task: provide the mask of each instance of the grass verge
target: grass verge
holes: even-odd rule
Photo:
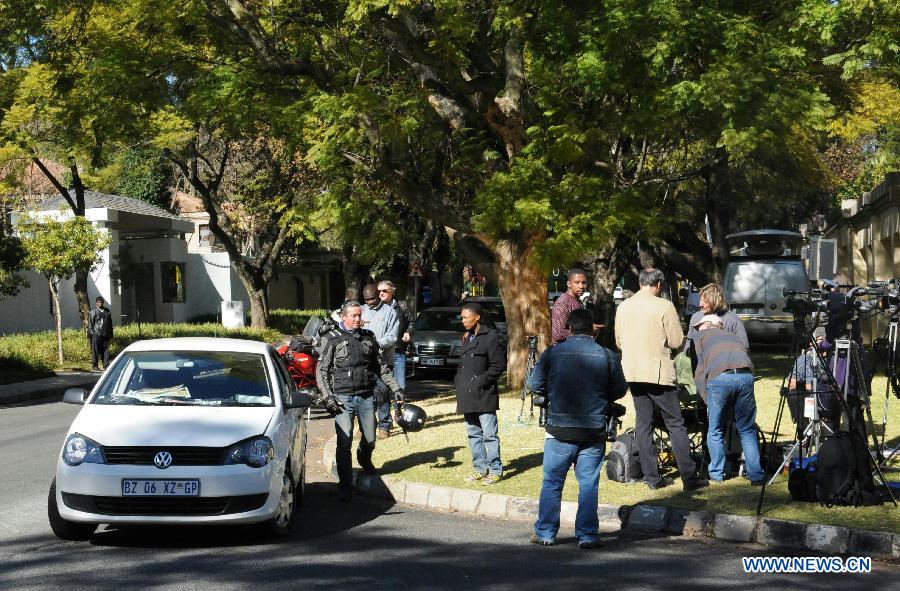
[[[91,365],[91,353],[89,341],[82,330],[66,329],[63,333],[63,345],[64,363],[59,365],[57,355],[57,342],[55,330],[35,333],[6,335],[0,338],[0,383],[9,383],[48,376],[53,370],[89,370]],[[141,324],[140,332],[136,324],[115,327],[114,337],[110,345],[110,359],[130,344],[141,339],[214,336],[274,342],[281,339],[282,333],[275,329],[225,329],[219,324],[160,324]]]
[[[407,480],[460,488],[474,488],[508,495],[537,498],[541,486],[544,430],[538,427],[536,419],[521,422],[517,421],[521,403],[516,393],[507,392],[501,397],[500,422],[501,453],[505,470],[504,479],[490,488],[465,483],[464,478],[471,473],[471,458],[461,417],[455,413],[455,396],[446,390],[420,402],[430,416],[426,428],[422,432],[410,434],[409,444],[401,435],[378,442],[374,460],[383,473]],[[608,481],[604,473],[601,479],[600,502],[615,505],[645,503],[728,514],[755,515],[760,491],[742,479],[733,479],[695,493],[684,493],[679,483],[654,492],[641,483],[625,484]],[[792,500],[787,489],[787,475],[781,475],[774,485],[767,487],[762,514],[767,517],[900,533],[900,510],[890,505],[854,508],[842,507],[827,508],[813,503],[800,503]],[[780,384],[789,359],[784,354],[754,355],[758,375],[763,378],[755,384],[758,409],[757,422],[770,437],[778,409]],[[900,401],[890,396],[886,439],[896,446],[900,440]],[[880,439],[886,380],[881,376],[873,383],[872,410]],[[564,500],[577,501],[577,484],[571,471],[564,490]],[[778,441],[789,441],[792,425],[787,408]],[[633,426],[634,413],[629,394],[622,401],[628,408],[623,427]],[[896,480],[899,476],[888,474],[889,479]]]

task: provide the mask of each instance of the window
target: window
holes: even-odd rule
[[[198,233],[199,235],[199,245],[203,247],[207,247],[211,245],[212,237],[209,225],[200,225]]]
[[[162,299],[162,303],[185,303],[185,267],[184,263],[169,262],[160,263],[161,269]]]

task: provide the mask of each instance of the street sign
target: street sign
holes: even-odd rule
[[[412,264],[409,275],[411,277],[419,278],[423,277],[423,275],[417,262]]]

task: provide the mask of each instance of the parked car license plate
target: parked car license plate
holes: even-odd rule
[[[437,366],[443,366],[445,363],[445,359],[441,358],[420,358],[420,362],[422,365]]]
[[[142,480],[122,479],[122,496],[199,496],[200,480],[177,480],[155,479]]]

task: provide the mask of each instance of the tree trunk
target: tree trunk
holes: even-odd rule
[[[523,240],[497,240],[491,246],[499,271],[498,281],[506,315],[509,341],[507,364],[507,384],[510,389],[519,389],[523,386],[528,353],[526,335],[538,335],[538,350],[542,351],[550,344],[550,311],[548,299],[547,280],[545,273],[532,262],[531,251],[540,236],[531,236]]]
[[[60,305],[58,287],[54,282],[53,277],[48,280],[53,301],[55,321],[57,341],[58,351],[58,362],[61,366],[64,362],[62,332],[62,322]]]
[[[79,270],[75,272],[74,290],[81,320],[82,327],[85,331],[88,326],[88,321],[90,310],[90,303],[87,290],[88,278],[88,271]]]
[[[729,233],[730,218],[729,203],[731,199],[730,171],[727,152],[723,147],[716,150],[716,164],[706,176],[707,188],[706,210],[709,220],[712,237],[712,257],[714,265],[714,281],[722,285],[724,281],[724,273],[727,265],[728,253],[725,237]]]
[[[268,282],[259,274],[250,272],[239,263],[232,262],[232,266],[235,270],[247,292],[250,302],[251,328],[263,329],[268,327],[269,304],[267,288]]]
[[[622,255],[623,246],[615,240],[611,240],[606,247],[596,253],[592,264],[593,276],[593,282],[592,289],[596,308],[595,323],[606,325],[600,332],[600,340],[606,346],[611,348],[615,346],[614,324],[616,307],[613,297],[614,291],[617,283],[627,268],[627,263]]]
[[[344,259],[343,270],[343,274],[345,285],[345,300],[351,300],[362,301],[362,291],[368,277],[370,269],[369,266],[360,263],[356,255],[356,251],[352,245],[345,244],[342,248]]]

